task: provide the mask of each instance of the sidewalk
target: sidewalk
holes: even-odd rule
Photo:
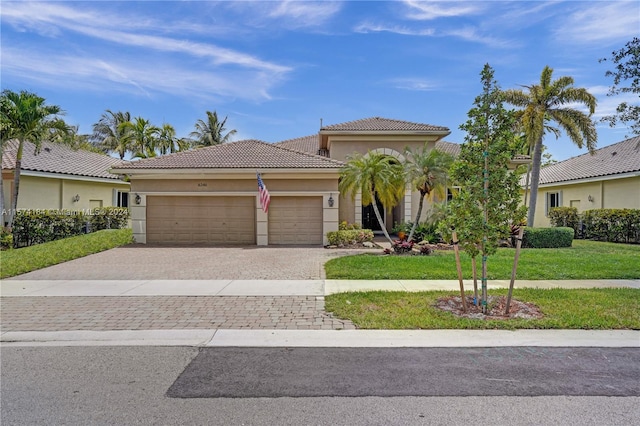
[[[583,346],[640,347],[640,331],[628,330],[603,331],[583,330],[356,330],[352,323],[334,318],[324,310],[324,296],[338,292],[372,290],[411,291],[438,290],[459,290],[459,283],[455,280],[420,281],[414,280],[152,280],[116,281],[60,280],[41,281],[11,280],[0,283],[2,327],[0,339],[3,346],[46,345],[66,346],[87,345],[273,346],[396,347]],[[519,281],[515,287],[561,288],[587,288],[624,287],[640,289],[640,280]],[[509,281],[491,281],[489,288],[508,287]],[[472,283],[465,280],[465,288],[472,288]]]

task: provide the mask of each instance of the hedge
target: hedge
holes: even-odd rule
[[[526,227],[524,232],[522,244],[522,248],[552,248],[571,247],[574,236],[574,232],[573,228],[565,227],[543,228],[530,228]]]
[[[578,233],[580,222],[580,217],[577,208],[573,207],[554,207],[549,210],[549,217],[552,227],[569,227],[574,229],[574,238],[578,237]]]
[[[329,245],[333,245],[337,246],[354,244],[373,241],[374,235],[372,230],[366,229],[355,229],[351,230],[343,230],[328,232],[327,237]]]
[[[583,212],[583,223],[585,226],[585,233],[584,238],[611,242],[630,243],[640,243],[640,209],[594,209]]]
[[[119,229],[128,227],[129,210],[125,208],[108,207],[89,210],[88,212],[67,210],[20,210],[16,212],[12,229],[13,241],[13,248],[25,247],[105,229]]]

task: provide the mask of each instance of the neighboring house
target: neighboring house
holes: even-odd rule
[[[240,141],[127,163],[113,168],[112,172],[128,175],[131,180],[132,201],[131,207],[134,236],[137,242],[173,244],[182,243],[275,245],[280,244],[322,245],[327,243],[326,232],[338,230],[338,222],[345,221],[376,229],[377,225],[369,206],[363,206],[359,195],[354,200],[338,192],[339,170],[352,153],[383,152],[402,161],[405,148],[440,145],[443,150],[457,151],[457,145],[440,141],[451,132],[445,127],[374,117],[320,128],[317,134],[272,144],[255,140]],[[414,220],[420,195],[408,187],[405,196],[398,206],[384,212],[387,230],[396,222]],[[259,203],[256,173],[260,173],[271,197],[268,213],[263,212]]]
[[[640,209],[640,137],[634,137],[597,150],[592,155],[588,153],[543,167],[541,170],[534,227],[550,227],[548,213],[550,208],[559,206],[576,207],[579,213],[592,209],[609,208],[621,208]]]
[[[126,206],[130,184],[122,180],[121,176],[109,173],[109,169],[123,162],[110,156],[83,150],[75,150],[65,145],[43,142],[39,153],[35,154],[35,145],[25,141],[21,169],[18,202],[17,209],[64,209],[77,210],[111,206]],[[6,210],[11,207],[14,174],[18,141],[9,141],[5,147],[2,159],[2,171]]]

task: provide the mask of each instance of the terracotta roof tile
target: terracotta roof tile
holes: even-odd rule
[[[343,166],[341,162],[324,157],[294,150],[284,147],[256,140],[244,140],[186,151],[154,158],[144,159],[119,166],[113,169],[188,169],[197,168],[236,169],[242,168],[263,169],[290,168],[333,168],[337,169]]]
[[[317,134],[291,139],[276,143],[274,145],[285,148],[291,149],[296,151],[317,154],[319,147],[319,138],[318,134]]]
[[[443,141],[437,141],[435,145],[435,148],[442,152],[447,153],[454,156],[455,157],[459,156],[459,155],[461,151],[461,145],[456,143],[449,142]]]
[[[39,153],[35,155],[35,145],[30,142],[24,142],[21,170],[37,171],[70,175],[115,179],[120,179],[120,176],[112,174],[107,171],[114,166],[123,163],[123,161],[106,155],[83,150],[75,150],[65,145],[43,142]],[[19,141],[11,140],[5,147],[2,160],[2,169],[14,169]]]
[[[640,171],[640,135],[608,146],[595,151],[594,156],[588,153],[565,160],[542,168],[540,175],[540,184],[545,184],[577,180]]]
[[[320,129],[321,133],[325,131],[353,131],[357,132],[380,131],[421,132],[447,132],[451,131],[447,127],[437,126],[426,124],[376,117],[372,117],[329,126],[325,126]]]

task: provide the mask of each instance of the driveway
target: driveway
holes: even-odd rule
[[[134,244],[117,248],[25,274],[14,278],[21,280],[151,280],[158,279],[197,280],[209,280],[228,279],[232,280],[275,279],[303,280],[324,278],[324,263],[331,258],[360,253],[364,251],[379,252],[379,250],[349,250],[302,246],[290,247],[171,247]]]

